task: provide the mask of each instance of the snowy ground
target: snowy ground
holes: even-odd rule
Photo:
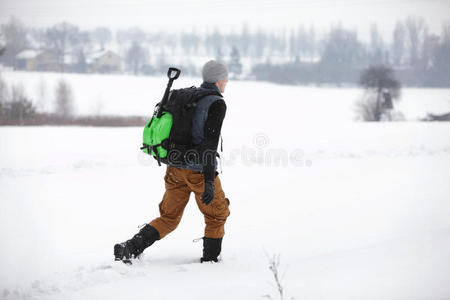
[[[286,272],[283,282],[287,299],[450,299],[450,201],[450,123],[432,123],[412,122],[371,124],[352,122],[352,107],[317,96],[337,94],[338,89],[297,88],[244,82],[231,84],[226,94],[230,99],[224,129],[223,187],[231,203],[231,215],[227,224],[221,264],[198,264],[202,244],[191,242],[203,234],[203,219],[194,202],[189,203],[179,229],[147,250],[143,259],[131,267],[112,262],[112,246],[138,232],[138,226],[156,217],[163,192],[163,169],[138,152],[142,128],[18,127],[0,127],[0,240],[0,299],[259,299],[269,294],[278,299],[268,265],[267,255],[281,254],[281,269]],[[411,104],[409,116],[421,115],[434,105],[448,111],[450,106],[443,99]],[[416,90],[427,95],[448,95],[448,90]],[[342,93],[344,102],[356,91],[344,89]],[[276,99],[279,92],[299,98]],[[111,105],[124,105],[117,95]],[[245,111],[252,107],[256,112],[249,116]]]

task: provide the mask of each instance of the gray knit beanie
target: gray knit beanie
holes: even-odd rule
[[[203,81],[211,83],[214,83],[222,80],[228,77],[228,72],[227,68],[225,64],[219,61],[214,60],[210,60],[203,66],[202,73]]]

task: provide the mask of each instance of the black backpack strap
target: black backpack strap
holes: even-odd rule
[[[213,90],[202,88],[197,88],[196,93],[196,99],[197,103],[199,101],[203,98],[207,96],[211,96],[214,95],[219,97],[217,98],[223,99],[221,94],[218,92]]]
[[[157,147],[161,144],[152,146],[152,149],[154,152],[155,153],[158,164],[158,166],[161,166],[161,162],[159,152],[157,148]]]
[[[161,166],[161,158],[157,147],[161,147],[160,146],[164,148],[168,151],[169,150],[168,147],[169,139],[165,139],[161,141],[161,143],[153,145],[144,144],[144,142],[142,147],[140,147],[141,150],[146,149],[147,149],[148,154],[152,154],[151,153],[152,150],[155,154],[155,158],[158,162],[158,165]]]

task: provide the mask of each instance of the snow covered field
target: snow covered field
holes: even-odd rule
[[[22,84],[27,94],[35,103],[41,111],[53,111],[56,83],[61,79],[66,80],[72,88],[75,100],[75,113],[85,115],[95,114],[132,115],[145,115],[153,111],[153,107],[161,98],[167,83],[166,76],[153,77],[120,75],[70,74],[27,72],[2,72],[1,74],[8,84]],[[361,96],[362,92],[360,88],[352,88],[288,86],[260,82],[230,81],[226,93],[227,101],[234,104],[229,108],[242,110],[259,104],[272,106],[277,109],[287,111],[295,104],[295,117],[302,121],[339,122],[351,122],[354,118],[354,102]],[[450,107],[450,89],[410,88],[403,88],[401,100],[396,106],[405,116],[407,120],[415,120],[425,117],[428,112],[437,114],[448,112]],[[174,84],[174,88],[178,88],[201,84],[200,79],[182,76]]]
[[[191,241],[203,235],[203,219],[193,200],[188,204],[182,222],[177,230],[147,250],[143,259],[132,267],[113,262],[112,248],[114,243],[125,240],[138,231],[138,226],[156,217],[163,192],[164,169],[140,153],[141,128],[22,127],[0,127],[0,293],[0,298],[9,299],[259,299],[269,294],[278,299],[266,256],[281,254],[281,270],[286,273],[283,282],[287,299],[450,299],[450,184],[450,123],[407,122],[370,124],[353,122],[352,103],[359,93],[357,89],[326,89],[284,86],[250,82],[230,82],[226,93],[228,109],[223,131],[224,143],[222,185],[231,203],[221,264],[198,264],[202,245]],[[99,88],[111,80],[110,87],[116,91],[103,94],[105,113],[143,114],[152,110],[154,99],[160,99],[166,80],[140,77],[133,80],[123,77],[130,94],[118,87],[121,76],[93,76],[91,80],[71,74],[79,112],[89,113],[89,106]],[[449,90],[405,89],[401,109],[410,121],[423,116],[429,111],[450,111]],[[19,73],[3,74],[7,81],[19,80]],[[176,87],[198,83],[184,79],[176,83]],[[36,74],[22,74],[31,83]],[[343,99],[328,99],[337,95]],[[423,96],[430,100],[422,103]]]

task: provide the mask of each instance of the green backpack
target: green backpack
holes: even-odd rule
[[[141,149],[143,152],[152,156],[157,160],[159,165],[162,163],[181,164],[186,163],[185,156],[186,152],[195,148],[192,142],[192,125],[195,109],[198,101],[203,98],[209,95],[220,95],[218,92],[207,89],[193,87],[174,90],[170,92],[172,82],[179,77],[180,70],[171,67],[168,72],[169,81],[163,99],[157,104],[154,114],[147,123],[143,132],[143,145]]]
[[[174,80],[178,78],[181,72],[178,68],[169,68],[167,75],[169,79],[164,95],[161,101],[156,105],[154,113],[148,122],[147,122],[143,132],[143,145],[141,148],[145,154],[150,154],[158,160],[158,164],[160,165],[160,158],[164,158],[167,157],[167,147],[163,147],[163,141],[167,140],[170,134],[173,122],[173,116],[168,112],[163,110],[164,105],[166,104],[169,97],[169,92]]]
[[[163,158],[167,157],[167,148],[163,146],[163,141],[167,140],[170,134],[173,122],[173,116],[168,112],[162,112],[161,118],[156,115],[151,118],[146,124],[143,134],[143,145],[141,149],[144,153],[149,154],[157,158]]]

